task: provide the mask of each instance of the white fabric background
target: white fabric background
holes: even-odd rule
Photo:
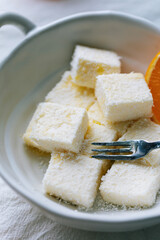
[[[37,209],[32,207],[23,199],[15,193],[6,185],[2,179],[0,179],[0,240],[21,240],[25,239],[34,240],[40,239],[47,240],[53,239],[54,240],[101,240],[105,239],[110,240],[156,240],[160,239],[160,224],[156,226],[138,231],[122,233],[98,233],[79,230],[63,226],[44,217]],[[60,18],[74,13],[97,10],[114,10],[121,11],[137,15],[148,19],[160,26],[160,0],[127,0],[51,0],[0,0],[0,13],[9,12],[15,12],[24,15],[38,25],[43,25]],[[24,36],[19,30],[14,27],[7,26],[0,29],[0,61],[5,58],[10,51],[22,40]]]

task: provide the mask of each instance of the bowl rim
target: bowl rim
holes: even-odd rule
[[[160,213],[154,211],[154,213],[146,213],[145,216],[137,216],[131,217],[127,216],[122,219],[114,219],[116,218],[109,215],[104,218],[100,217],[96,214],[89,215],[81,212],[70,210],[66,212],[58,208],[52,209],[46,205],[43,201],[39,200],[26,190],[20,185],[17,185],[16,181],[12,179],[12,178],[2,166],[0,168],[0,175],[5,182],[16,192],[34,205],[45,211],[58,217],[63,217],[63,219],[79,220],[87,222],[92,222],[100,224],[101,223],[113,223],[117,224],[122,223],[129,223],[138,222],[151,219],[155,219],[160,217]],[[140,26],[160,35],[160,29],[148,20],[141,17],[139,17],[129,14],[117,11],[92,11],[90,12],[86,12],[74,14],[60,19],[41,27],[37,27],[30,32],[21,43],[16,46],[6,58],[1,62],[0,67],[0,71],[2,71],[8,61],[14,58],[15,54],[19,52],[26,44],[34,38],[45,32],[50,30],[50,29],[70,22],[77,19],[79,20],[84,18],[93,17],[98,17],[103,16],[108,18],[113,17],[116,19],[121,19],[125,21],[128,21],[135,24]],[[0,155],[0,159],[2,158]]]

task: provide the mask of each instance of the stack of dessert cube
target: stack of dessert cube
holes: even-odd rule
[[[152,206],[155,202],[157,193],[160,187],[160,150],[156,150],[150,153],[145,157],[139,160],[130,162],[123,161],[117,162],[106,160],[100,160],[91,158],[91,142],[106,142],[123,140],[142,139],[149,141],[155,141],[160,140],[160,126],[150,120],[152,116],[152,109],[153,101],[152,96],[142,73],[121,73],[121,66],[120,57],[114,52],[81,46],[76,46],[71,63],[71,70],[65,72],[58,84],[45,96],[45,101],[39,104],[33,116],[23,137],[26,144],[44,151],[51,153],[51,157],[48,168],[43,179],[43,188],[45,193],[64,200],[76,205],[88,208],[92,206],[99,190],[102,197],[106,202],[121,205],[147,207]]]

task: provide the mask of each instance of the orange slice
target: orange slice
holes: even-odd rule
[[[159,124],[160,124],[160,52],[158,52],[154,58],[152,60],[147,70],[145,77],[145,79],[151,91],[153,97],[153,101],[154,105],[152,109],[153,113],[153,121],[154,121]]]

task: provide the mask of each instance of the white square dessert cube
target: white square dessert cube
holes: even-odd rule
[[[96,147],[90,143],[94,142],[106,142],[115,141],[117,138],[117,134],[115,130],[111,128],[111,126],[109,124],[104,126],[102,125],[100,125],[91,121],[89,121],[89,125],[85,136],[82,144],[81,151],[82,154],[88,154],[89,156],[93,155],[93,152],[90,150]]]
[[[119,162],[115,162],[105,176],[102,177],[102,182],[100,188],[100,192],[104,200],[111,203],[115,204],[136,207],[134,206],[147,207],[152,206],[155,202],[157,193],[160,187],[160,166],[156,167],[152,167],[143,165],[137,163]]]
[[[106,120],[104,117],[103,113],[100,108],[97,101],[95,101],[95,103],[91,105],[87,112],[88,112],[89,121],[90,120],[91,120],[95,123],[99,124],[100,125],[105,125],[107,121]]]
[[[160,139],[160,125],[157,124],[153,122],[149,119],[141,119],[137,121],[136,121],[119,140],[119,141],[134,140],[138,140],[140,139],[145,140],[149,142],[159,141]],[[136,160],[139,161],[141,161],[146,164],[150,165],[155,166],[160,164],[160,149],[156,149],[152,151],[140,160]]]
[[[95,99],[93,89],[90,89],[85,87],[81,87],[72,82],[71,72],[70,71],[66,71],[62,77],[61,81],[57,83],[57,84],[47,95],[45,99],[46,102],[51,102],[65,105],[79,107],[87,109],[92,105]]]
[[[106,119],[111,122],[125,121],[130,120],[134,120],[143,117],[152,117],[152,109],[153,101],[151,93],[146,83],[143,75],[138,73],[131,73],[129,74],[118,74],[102,75],[97,77],[96,87],[95,92],[99,105]]]
[[[78,154],[58,152],[52,152],[51,159],[43,180],[43,186],[45,193],[49,194],[70,202],[77,205],[83,206],[87,208],[91,207],[93,204],[100,184],[100,180],[105,167],[107,171],[107,165],[104,161],[92,159],[87,156]]]
[[[86,110],[83,108],[70,107],[68,106],[47,102],[49,103],[40,103],[37,108],[36,112],[34,114],[24,135],[24,140],[26,144],[36,147],[43,151],[51,152],[55,149],[64,149],[69,151],[78,152],[81,146],[85,134],[87,130],[88,124],[88,116]]]
[[[115,132],[116,130],[117,136],[115,140],[116,140],[121,137],[134,122],[133,120],[124,121],[112,123],[107,121],[104,116],[103,113],[100,108],[97,101],[93,104],[92,104],[88,111],[89,122],[90,121],[92,121],[97,124],[106,126],[108,128],[112,128]]]
[[[113,52],[110,51],[93,48],[82,46],[77,45],[74,52],[73,57],[73,59],[71,63],[73,80],[77,85],[84,86],[90,88],[95,88],[96,77],[99,75],[103,74],[120,73],[120,68],[121,66],[119,58],[117,54]]]

